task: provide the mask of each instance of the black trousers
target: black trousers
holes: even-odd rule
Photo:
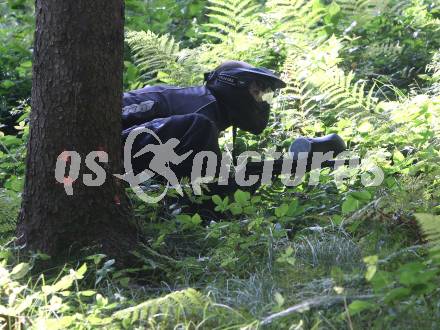
[[[190,151],[193,151],[187,158],[177,165],[170,162],[169,166],[179,179],[183,177],[190,177],[192,168],[194,156],[201,151],[211,151],[217,154],[218,159],[220,159],[220,150],[218,142],[219,131],[215,124],[205,116],[197,113],[182,115],[177,115],[165,118],[161,118],[128,128],[122,132],[123,143],[125,143],[130,133],[137,128],[147,128],[156,134],[142,133],[138,135],[133,144],[131,152],[133,171],[137,174],[149,168],[150,161],[158,154],[154,152],[147,152],[135,158],[132,157],[143,148],[150,145],[162,145],[173,138],[180,141],[174,149],[175,154],[179,155],[183,155]],[[151,148],[156,150],[159,148]]]

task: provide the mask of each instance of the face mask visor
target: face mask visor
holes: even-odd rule
[[[269,104],[271,106],[274,100],[274,90],[273,92],[270,88],[264,90],[256,89],[250,90],[250,93],[256,102],[259,103],[264,102]]]
[[[268,105],[272,105],[274,97],[274,92],[272,88],[266,84],[262,82],[258,81],[253,81],[249,87],[249,91],[252,96],[257,103],[264,102],[270,104]]]
[[[272,105],[274,101],[274,91],[273,91],[270,89],[267,90],[262,92],[261,100],[264,102],[269,103],[267,104]]]

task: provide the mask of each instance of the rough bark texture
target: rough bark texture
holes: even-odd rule
[[[112,174],[122,172],[121,147],[120,135],[121,129],[122,80],[123,60],[123,25],[124,21],[123,0],[36,0],[36,21],[30,138],[28,148],[26,180],[18,229],[18,238],[29,250],[38,250],[56,256],[68,254],[79,248],[96,244],[102,245],[103,251],[114,256],[122,256],[135,246],[137,240],[136,231],[129,223],[129,212],[122,188]],[[64,151],[77,151],[82,159],[80,178],[73,183],[74,196],[67,196],[63,184],[59,184],[54,177],[57,158]],[[82,174],[91,172],[86,169],[84,161],[87,153],[97,150],[106,151],[109,155],[106,183],[100,187],[86,187],[83,183]]]

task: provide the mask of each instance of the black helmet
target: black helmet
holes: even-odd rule
[[[262,67],[260,68],[255,67],[245,62],[239,61],[226,61],[219,66],[213,71],[205,73],[205,81],[209,84],[215,80],[221,83],[240,88],[241,87],[248,87],[252,81],[257,81],[264,84],[275,92],[276,89],[283,88],[286,86],[285,82],[280,79],[275,73],[268,69]]]
[[[232,125],[255,134],[260,134],[267,125],[269,117],[270,106],[267,102],[260,100],[256,100],[250,91],[250,87],[254,81],[261,91],[269,89],[274,90],[287,86],[280,78],[271,71],[265,68],[257,68],[247,63],[239,61],[227,61],[220,65],[213,71],[205,74],[206,87],[213,93],[217,100],[221,109],[226,112],[228,118]]]

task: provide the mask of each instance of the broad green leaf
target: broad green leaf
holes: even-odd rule
[[[234,193],[234,198],[236,202],[240,204],[242,206],[244,206],[249,203],[250,199],[250,194],[251,193],[238,190]]]
[[[96,291],[92,290],[86,290],[84,291],[79,291],[78,293],[83,296],[88,297],[94,296],[96,293]]]
[[[239,204],[235,203],[232,203],[229,207],[229,209],[233,215],[239,215],[243,213],[243,209],[242,208]]]
[[[255,213],[255,207],[251,205],[250,206],[246,206],[243,208],[243,212],[246,214],[247,214],[251,215]]]
[[[283,296],[278,292],[276,292],[274,296],[275,302],[277,303],[278,307],[282,307],[284,304],[285,300]]]
[[[392,277],[390,273],[383,271],[376,271],[375,275],[373,277],[370,281],[371,285],[372,285],[375,292],[377,293],[381,292],[381,290],[388,286],[392,281]]]
[[[192,221],[192,222],[194,225],[198,225],[203,222],[202,221],[202,220],[199,214],[197,212],[194,216],[193,214]]]
[[[352,192],[350,195],[356,199],[360,201],[367,202],[371,200],[372,196],[368,191],[365,190],[363,191]]]
[[[75,278],[71,275],[67,275],[63,277],[62,277],[59,281],[52,285],[43,285],[42,288],[42,292],[47,295],[66,290],[66,289],[70,288],[73,283],[74,279]]]
[[[330,5],[327,7],[328,13],[331,15],[329,16],[334,16],[338,14],[341,10],[340,6],[334,1],[332,1]]]
[[[119,281],[120,285],[123,287],[128,288],[130,282],[130,278],[128,277],[122,277],[124,278],[120,278]]]
[[[212,197],[212,201],[217,205],[222,205],[223,203],[223,202],[220,196],[216,195],[215,195],[213,196]]]
[[[352,302],[348,307],[350,315],[355,315],[360,313],[363,311],[368,310],[372,310],[376,308],[376,305],[366,301],[356,300]]]
[[[87,270],[87,264],[85,263],[77,270],[77,274],[82,277],[84,276]]]
[[[298,211],[300,211],[299,205],[299,201],[296,199],[289,204],[289,206],[286,215],[291,217],[297,215]]]
[[[359,201],[353,197],[352,196],[348,196],[342,205],[342,213],[345,214],[351,213],[359,209],[360,205],[361,205]]]
[[[177,220],[182,224],[186,224],[191,223],[192,217],[190,215],[184,214],[178,214],[180,215],[176,216]]]
[[[70,288],[73,283],[74,280],[72,276],[71,275],[67,275],[67,276],[62,277],[58,282],[53,285],[54,290],[55,290],[54,292],[66,290],[66,289]]]
[[[362,123],[361,124],[358,128],[358,131],[361,133],[367,133],[371,131],[372,131],[373,127],[368,121],[366,121]]]
[[[94,254],[96,255],[89,256],[85,259],[88,260],[93,260],[94,264],[97,265],[102,261],[100,260],[102,260],[107,257],[105,254]]]
[[[385,303],[389,304],[397,300],[401,300],[406,298],[411,294],[411,290],[407,288],[400,287],[398,288],[393,289],[387,293],[384,299]]]
[[[39,327],[42,329],[60,330],[70,328],[76,321],[76,317],[74,316],[67,316],[63,317],[50,319],[50,318],[45,319],[41,318],[38,323]]]
[[[22,278],[28,273],[31,268],[31,266],[27,263],[21,263],[19,264],[13,268],[10,275],[11,279],[16,280],[18,280]]]
[[[19,306],[14,308],[14,309],[18,316],[19,315],[21,314],[33,304],[35,300],[39,298],[40,296],[40,292],[38,292],[27,296],[26,297],[20,304]]]
[[[275,209],[275,213],[276,217],[280,218],[286,215],[288,211],[289,207],[286,203],[283,204]]]
[[[377,270],[377,266],[375,265],[369,265],[367,268],[366,275],[365,273],[365,278],[367,281],[371,281],[371,280],[374,276],[375,275]]]
[[[296,260],[293,256],[294,252],[293,248],[290,245],[280,257],[275,260],[280,263],[285,263],[289,264],[293,266],[296,264]]]
[[[98,293],[96,296],[96,302],[99,307],[104,307],[108,305],[108,298],[103,297],[102,295]]]
[[[102,318],[101,316],[99,317],[95,315],[91,315],[87,317],[87,321],[90,322],[91,325],[96,326],[100,326],[109,325],[112,323],[113,319],[110,317]]]
[[[332,222],[336,225],[340,225],[342,223],[343,219],[343,217],[339,215],[335,215],[331,217]]]
[[[402,162],[405,158],[403,154],[398,150],[395,150],[393,154],[393,160],[396,162]]]
[[[377,264],[379,259],[377,255],[372,255],[374,256],[368,256],[363,258],[363,261],[368,265],[375,265]]]
[[[292,247],[290,245],[286,250],[284,254],[285,256],[289,256],[293,255],[294,251]]]

